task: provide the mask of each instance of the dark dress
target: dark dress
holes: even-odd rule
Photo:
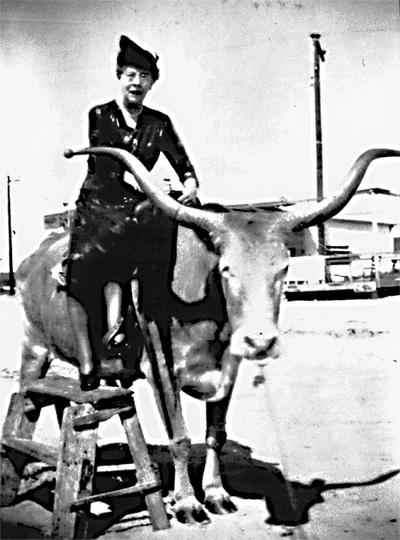
[[[134,219],[133,213],[136,205],[145,199],[144,194],[123,181],[125,169],[116,159],[106,156],[90,156],[88,160],[88,171],[76,203],[76,214],[72,228],[67,271],[67,294],[78,300],[87,310],[93,333],[101,333],[104,329],[99,327],[98,314],[102,312],[103,292],[104,285],[110,281],[117,282],[126,287],[135,271],[149,278],[159,271],[161,287],[166,287],[170,249],[174,227],[171,221],[160,215],[144,224]],[[121,110],[115,100],[91,109],[89,113],[89,138],[91,146],[111,146],[126,149],[139,159],[149,171],[153,168],[161,153],[165,155],[183,183],[187,177],[196,177],[194,169],[168,115],[144,106],[138,118],[136,128],[132,129],[126,123]]]

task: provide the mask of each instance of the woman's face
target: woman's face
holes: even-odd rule
[[[119,79],[123,101],[126,106],[135,105],[141,105],[144,99],[154,82],[150,72],[135,66],[125,66]]]

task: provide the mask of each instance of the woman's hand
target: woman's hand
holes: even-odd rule
[[[161,186],[163,190],[166,194],[170,194],[171,190],[172,192],[171,180],[168,178],[164,178]]]
[[[194,204],[196,200],[197,190],[197,183],[195,178],[191,177],[186,179],[183,185],[182,195],[178,198],[178,202],[184,205],[190,205]]]

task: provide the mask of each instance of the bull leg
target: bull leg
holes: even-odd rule
[[[99,386],[99,379],[95,369],[92,348],[89,336],[89,331],[88,316],[83,306],[76,300],[72,296],[67,296],[67,303],[68,311],[78,347],[78,359],[82,390],[91,390]]]
[[[48,348],[45,345],[41,335],[34,335],[35,333],[29,330],[25,329],[25,332],[22,345],[21,363],[20,372],[20,386],[23,388],[25,382],[31,381],[45,376],[50,365],[50,360]]]
[[[181,406],[180,393],[176,383],[171,376],[163,354],[157,353],[157,366],[152,365],[152,376],[150,381],[155,392],[155,399],[169,437],[169,448],[172,456],[175,472],[174,492],[173,496],[174,504],[173,508],[177,519],[183,523],[192,523],[209,521],[208,517],[201,504],[196,498],[189,476],[188,466],[191,443],[186,427]],[[157,351],[161,350],[161,344],[158,340],[158,332],[154,323],[150,323],[149,328],[152,341]]]
[[[218,402],[208,402],[206,406],[207,431],[206,436],[206,461],[203,476],[202,486],[205,494],[205,506],[211,513],[219,514],[231,513],[237,510],[230,497],[223,487],[220,470],[220,458],[222,449],[227,437],[225,423],[226,425],[226,415],[230,402],[233,386],[226,397]]]
[[[188,467],[191,443],[184,420],[181,406],[180,393],[176,380],[172,378],[165,359],[158,329],[155,323],[148,323],[140,310],[138,299],[138,284],[135,279],[131,285],[133,302],[136,312],[137,318],[143,337],[147,359],[143,366],[146,371],[146,376],[152,388],[155,398],[156,404],[169,438],[169,446],[175,469],[175,480],[173,497],[175,514],[178,520],[185,523],[203,522],[208,521],[208,517],[201,504],[196,498],[190,481]]]
[[[22,392],[26,383],[37,379],[45,377],[49,368],[51,363],[51,359],[48,348],[44,345],[45,341],[42,335],[39,331],[35,330],[25,320],[24,336],[22,344],[22,348],[20,374],[20,385]],[[70,403],[60,398],[55,405],[56,413],[59,426],[61,426],[62,419],[64,408]]]

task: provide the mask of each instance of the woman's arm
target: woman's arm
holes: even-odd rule
[[[183,185],[183,193],[178,200],[183,204],[190,204],[195,202],[199,183],[193,166],[180,139],[173,126],[169,118],[167,118],[166,126],[163,131],[160,150],[162,151],[176,172],[180,181]]]

